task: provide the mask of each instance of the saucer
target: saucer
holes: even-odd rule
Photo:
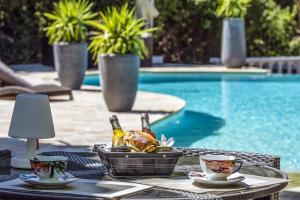
[[[189,173],[189,178],[194,180],[194,182],[198,183],[205,186],[212,187],[228,187],[236,184],[244,180],[246,178],[243,176],[239,173],[238,172],[229,176],[227,179],[228,180],[220,181],[216,181],[208,180],[205,175],[205,174],[199,172],[195,172],[193,171]]]
[[[63,187],[77,180],[74,176],[68,173],[66,173],[57,180],[47,179],[41,179],[36,175],[32,173],[33,174],[20,174],[19,177],[21,180],[29,184],[39,188],[56,188]]]

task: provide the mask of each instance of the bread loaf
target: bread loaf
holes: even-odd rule
[[[139,131],[128,131],[123,138],[124,144],[125,144],[130,147],[133,151],[138,152],[146,152],[150,153],[151,152],[155,152],[157,148],[157,142],[155,138],[149,134],[145,132]]]

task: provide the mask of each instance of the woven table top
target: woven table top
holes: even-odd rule
[[[192,170],[199,170],[199,155],[210,154],[214,154],[233,155],[245,163],[241,170],[242,173],[269,177],[282,178],[288,179],[287,178],[286,174],[279,170],[280,162],[279,157],[254,153],[236,152],[216,150],[200,149],[178,148],[184,152],[184,156],[181,157],[175,168],[175,173],[187,173]],[[276,184],[269,186],[259,188],[227,193],[219,195],[205,194],[200,194],[178,190],[164,189],[165,188],[154,187],[150,189],[123,197],[120,199],[201,199],[230,199],[234,200],[245,199],[251,199],[260,198],[272,200],[278,199],[278,192],[286,187],[287,183],[282,184]],[[68,157],[69,161],[67,171],[77,177],[82,178],[100,179],[111,180],[117,180],[109,175],[106,166],[100,161],[97,153],[87,152],[77,153],[61,152],[45,152],[44,155],[60,155]],[[49,199],[98,199],[89,197],[55,194],[51,193],[50,195],[45,193],[17,191],[2,190],[0,189],[0,199]],[[9,174],[0,175],[0,182],[6,181],[16,178],[21,173],[25,172],[21,170],[11,169]],[[96,148],[100,148],[104,145],[97,145]]]

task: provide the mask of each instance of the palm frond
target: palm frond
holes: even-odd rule
[[[96,29],[96,31],[92,32],[93,37],[91,38],[91,42],[88,49],[92,52],[94,61],[97,61],[98,55],[101,54],[136,54],[142,58],[148,54],[148,50],[145,45],[143,39],[141,38],[142,34],[156,31],[158,28],[144,29],[145,25],[145,21],[142,19],[137,19],[135,16],[135,8],[129,9],[128,4],[124,4],[121,8],[113,7],[107,8],[105,12],[99,12],[100,21],[92,21],[87,23]]]
[[[247,13],[248,8],[250,5],[252,0],[218,0],[218,3],[219,5],[216,11],[216,15],[218,16],[229,17],[234,17],[243,18]]]
[[[52,44],[58,42],[82,42],[87,40],[88,30],[86,26],[90,25],[90,24],[97,15],[97,13],[92,13],[91,10],[94,4],[89,2],[88,0],[62,0],[54,4],[54,9],[52,13],[44,13],[44,16],[51,22],[50,26],[45,29],[46,34],[49,38],[49,43]]]

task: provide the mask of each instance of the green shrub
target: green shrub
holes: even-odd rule
[[[291,6],[283,8],[280,5],[276,4],[274,0],[254,0],[252,5],[249,9],[249,14],[246,20],[246,31],[248,50],[248,55],[253,56],[267,56],[290,55],[294,52],[294,54],[297,45],[293,42],[296,31],[296,10],[294,6]],[[291,42],[296,45],[293,45],[294,50],[290,50],[290,44]]]
[[[129,9],[127,3],[119,9],[115,7],[107,8],[106,12],[100,12],[101,22],[97,22],[89,23],[98,31],[93,32],[93,36],[89,48],[93,54],[94,61],[97,61],[98,55],[101,54],[133,54],[137,55],[141,57],[148,54],[148,51],[141,36],[146,33],[152,32],[156,29],[144,29],[145,23],[143,19],[137,19],[135,16],[135,9]]]
[[[0,59],[8,64],[23,63],[37,63],[41,62],[42,54],[41,39],[44,37],[44,33],[43,29],[49,25],[49,23],[43,13],[53,10],[53,2],[57,2],[57,0],[2,0],[0,3]],[[130,0],[97,0],[93,9],[93,11],[97,11],[105,9],[108,6],[117,5],[121,5],[125,2],[129,2],[132,7],[134,1]]]
[[[213,56],[220,56],[222,19],[217,19],[214,15],[218,5],[216,0],[157,0],[156,5],[161,14],[156,20],[156,24],[162,27],[155,36],[154,50],[155,54],[164,54],[166,62],[172,62],[195,63],[199,61],[206,62]],[[292,0],[288,5],[286,1],[281,0],[279,4],[272,0],[252,0],[251,7],[248,8],[248,13],[246,19],[246,33],[248,56],[270,56],[293,55],[299,55],[300,49],[299,39],[295,38],[296,32],[296,13]]]
[[[154,50],[156,54],[164,54],[166,62],[183,62],[188,63],[203,62],[207,62],[210,56],[220,56],[220,54],[222,19],[216,18],[215,11],[218,5],[216,0],[156,0],[156,5],[161,15],[155,20],[155,24],[161,27],[154,35]],[[32,63],[41,61],[41,48],[40,41],[44,34],[41,30],[49,25],[42,13],[47,12],[53,9],[52,3],[57,0],[2,0],[0,4],[0,59],[9,64],[16,63]],[[295,11],[293,7],[295,0],[252,0],[251,6],[246,17],[246,31],[248,51],[248,56],[270,56],[293,55],[300,55],[300,39],[295,37],[297,29]],[[131,7],[135,1],[132,0],[96,0],[93,12],[103,11],[107,6],[120,5],[127,1]]]
[[[300,55],[300,37],[296,37],[292,39],[293,40],[289,42],[289,49],[287,54],[285,55]]]
[[[160,26],[160,30],[154,35],[154,50],[155,54],[164,54],[166,62],[175,62],[194,63],[198,61],[207,61],[210,56],[218,56],[220,51],[219,43],[220,43],[221,20],[216,18],[215,13],[217,6],[217,1],[213,0],[204,1],[186,0],[159,0],[155,2],[160,13],[159,17],[154,21],[156,25]]]
[[[16,0],[5,0],[0,2],[0,59],[5,62],[9,64],[18,63],[32,63],[39,62],[41,57],[40,39],[40,35],[38,29],[38,23],[35,19],[35,1],[33,0],[20,1]]]

